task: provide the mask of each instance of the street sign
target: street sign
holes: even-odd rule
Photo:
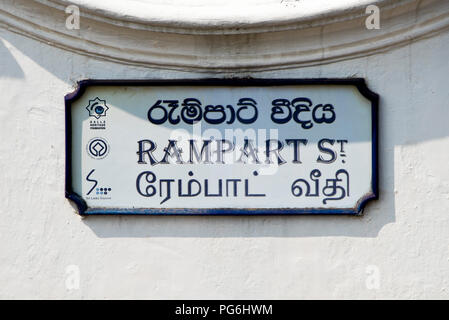
[[[76,91],[66,96],[66,197],[75,202],[81,214],[249,214],[360,214],[368,200],[378,198],[377,149],[377,118],[378,96],[367,88],[363,79],[208,79],[204,80],[85,80],[80,82]]]

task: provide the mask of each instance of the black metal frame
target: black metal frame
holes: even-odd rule
[[[356,215],[361,214],[368,201],[379,197],[378,182],[378,114],[379,96],[368,88],[363,78],[331,79],[327,78],[309,79],[255,79],[251,78],[225,79],[214,79],[151,80],[95,80],[91,79],[79,81],[75,91],[65,96],[66,148],[65,196],[75,203],[80,215],[115,215],[119,214],[134,215],[260,215],[313,215],[317,214],[340,215]],[[337,208],[321,209],[299,208],[269,208],[265,209],[237,208],[223,208],[197,209],[185,208],[181,209],[159,208],[131,209],[89,208],[81,196],[75,193],[72,188],[72,126],[71,111],[72,103],[84,94],[87,87],[94,86],[244,86],[249,87],[295,85],[348,85],[355,86],[364,97],[371,101],[372,129],[372,182],[371,191],[361,198],[354,208]]]

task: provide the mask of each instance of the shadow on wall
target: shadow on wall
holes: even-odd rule
[[[24,78],[24,73],[23,71],[13,56],[3,42],[0,37],[0,77],[9,78]]]
[[[359,217],[343,216],[151,216],[92,216],[81,220],[99,237],[291,237],[320,237],[324,236],[375,237],[385,225],[395,222],[394,169],[395,164],[394,153],[395,147],[424,142],[449,136],[447,108],[444,104],[445,94],[440,93],[432,104],[427,104],[425,109],[419,98],[419,89],[415,91],[408,79],[401,79],[399,74],[389,66],[397,62],[387,53],[380,55],[382,61],[378,69],[366,71],[366,60],[360,60],[360,73],[355,77],[365,77],[369,88],[380,94],[379,119],[379,186],[380,200],[368,203],[364,215]],[[105,65],[97,61],[87,67],[85,58],[62,50],[56,49],[27,38],[3,31],[1,35],[16,48],[35,62],[67,83],[68,88],[73,85],[74,70],[80,69],[90,78],[104,78],[104,70],[116,70],[110,78],[141,78],[141,74],[151,74],[144,68],[126,67],[111,63]],[[18,66],[0,72],[0,77],[23,77],[23,72],[5,47],[0,44],[1,66],[6,64]],[[411,58],[407,48],[401,49],[404,58],[398,63],[403,63],[406,71]],[[433,77],[422,72],[433,72],[434,68],[429,66],[428,71],[421,69],[421,73],[415,75],[425,81]],[[424,122],[432,118],[432,128],[422,125],[415,127],[408,125],[414,121]],[[321,69],[308,69],[308,77],[325,76]],[[256,77],[276,77],[275,73],[266,72],[252,74]],[[348,71],[352,69],[356,60],[345,62],[339,62],[340,70],[345,70],[341,65],[348,63]],[[434,60],[447,63],[447,56],[432,56],[429,61]],[[222,77],[223,74],[197,74],[197,77]],[[432,83],[436,90],[447,90],[442,83]],[[444,48],[434,48],[433,54],[445,54]],[[49,50],[58,50],[59,54],[45,55]],[[69,92],[61,92],[61,108],[63,108],[63,96]],[[183,79],[188,74],[180,72],[178,76]],[[340,77],[347,77],[350,75],[340,71]],[[432,114],[442,115],[435,119]],[[303,74],[305,70],[300,70],[297,74]],[[437,45],[444,46],[444,41]]]

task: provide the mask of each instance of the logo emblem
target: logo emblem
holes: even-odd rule
[[[103,138],[98,138],[98,137],[90,140],[87,145],[87,152],[92,158],[97,159],[102,159],[106,157],[109,152],[109,145],[105,139]]]
[[[89,173],[86,178],[86,181],[94,183],[94,184],[91,189],[87,192],[87,195],[89,195],[95,188],[98,184],[98,181],[94,179],[91,178],[91,176],[95,170],[96,169],[92,169]]]
[[[101,199],[110,199],[111,197],[112,188],[110,187],[96,187],[98,186],[98,182],[99,181],[94,178],[92,178],[92,176],[96,169],[92,169],[86,177],[86,181],[93,183],[93,184],[90,189],[87,193],[86,195],[88,196],[93,192],[94,196],[88,197],[88,199],[98,199],[98,197],[101,197]]]
[[[98,119],[101,117],[105,117],[106,116],[106,112],[109,108],[106,104],[106,100],[102,100],[97,97],[95,99],[91,100],[89,100],[89,104],[86,108],[89,112],[89,116]]]

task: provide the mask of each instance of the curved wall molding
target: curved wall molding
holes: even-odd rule
[[[305,0],[297,2],[290,0],[285,2],[265,0],[262,5],[255,6],[254,0],[249,0],[239,7],[236,0],[226,1],[236,6],[225,5],[224,1],[217,1],[206,7],[204,0],[193,0],[194,7],[175,6],[179,0],[170,1],[171,5],[163,5],[162,0],[130,0],[125,8],[116,0],[107,1],[93,0],[32,0],[3,0],[0,4],[0,26],[9,30],[69,51],[101,59],[139,66],[198,71],[232,72],[265,70],[322,64],[373,54],[406,44],[419,38],[428,37],[449,28],[449,1],[435,0],[380,0],[374,1],[338,0],[324,10],[317,5],[329,1]],[[380,7],[381,26],[380,30],[368,30],[365,26],[365,7],[373,2]],[[66,14],[65,7],[72,2],[80,6],[81,22],[79,30],[70,30],[65,27]]]
[[[33,0],[63,11],[70,4],[78,5],[82,10],[85,17],[119,26],[140,30],[186,34],[236,34],[255,33],[307,28],[324,25],[337,21],[349,20],[365,15],[366,5],[373,4],[386,8],[396,7],[399,2],[406,2],[411,0],[285,0],[189,0],[187,6],[184,0],[129,0],[125,2],[119,0],[60,0]]]

